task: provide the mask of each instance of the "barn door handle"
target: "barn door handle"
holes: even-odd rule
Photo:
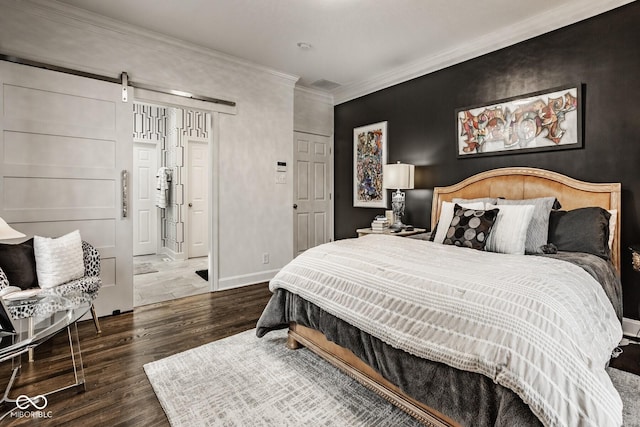
[[[122,196],[122,218],[126,218],[128,214],[128,170],[122,170],[121,174]]]

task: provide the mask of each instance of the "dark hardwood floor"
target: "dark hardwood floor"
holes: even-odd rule
[[[78,328],[86,381],[86,391],[79,393],[73,390],[61,392],[50,397],[46,411],[51,411],[51,418],[38,420],[9,418],[0,421],[0,425],[24,426],[169,426],[168,422],[143,369],[144,364],[253,328],[271,294],[267,283],[139,307],[130,313],[101,318],[102,334],[97,336],[91,320],[78,323]],[[34,396],[43,391],[58,388],[74,381],[66,330],[37,348],[34,363],[28,363],[24,355],[22,372],[11,393],[11,398],[23,394]],[[4,362],[0,367],[3,390],[9,377],[11,362]]]

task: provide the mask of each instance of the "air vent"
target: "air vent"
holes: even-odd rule
[[[326,80],[325,79],[321,79],[316,81],[311,84],[312,87],[324,90],[328,90],[329,91],[341,86],[341,85],[335,82]]]

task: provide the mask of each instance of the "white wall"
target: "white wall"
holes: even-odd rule
[[[7,0],[0,0],[0,53],[12,55],[85,71],[117,77],[123,70],[128,73],[130,80],[170,88],[183,90],[237,102],[237,115],[220,114],[219,129],[219,275],[221,288],[243,285],[269,279],[275,272],[292,258],[292,188],[290,171],[286,185],[275,184],[276,161],[292,162],[293,106],[295,77],[276,72],[162,36],[153,34],[100,18],[54,2]],[[270,264],[262,264],[264,252],[270,254]]]
[[[301,87],[296,87],[294,94],[294,131],[309,133],[326,136],[332,136],[334,131],[334,116],[333,99],[331,95]]]

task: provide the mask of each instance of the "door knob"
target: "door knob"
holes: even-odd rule
[[[298,205],[297,204],[293,204],[293,208],[296,209],[297,209]]]
[[[188,207],[192,207],[193,206],[191,202],[190,204],[189,202]]]

